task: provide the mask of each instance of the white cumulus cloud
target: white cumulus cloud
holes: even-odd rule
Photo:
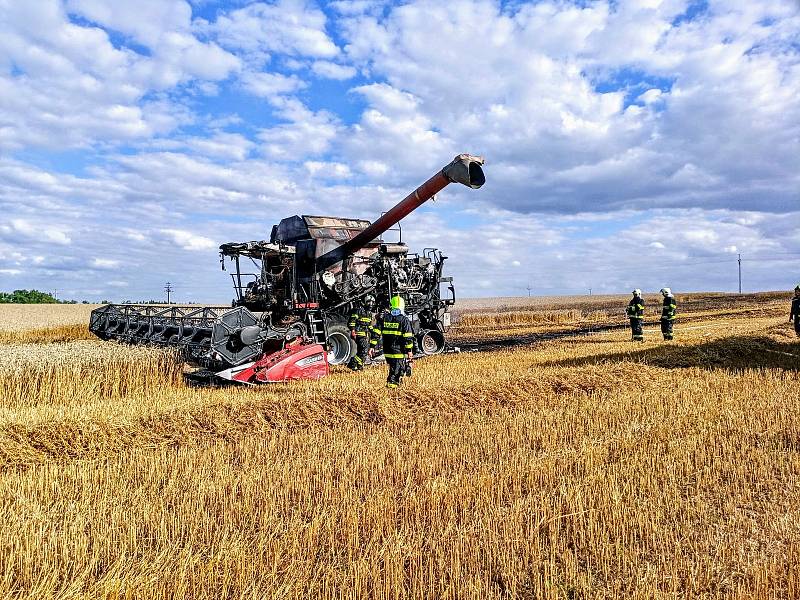
[[[161,233],[184,250],[195,251],[204,251],[214,248],[216,244],[209,238],[188,231],[177,229],[162,229]]]

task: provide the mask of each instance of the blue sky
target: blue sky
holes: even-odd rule
[[[800,279],[800,8],[796,0],[726,1],[651,0],[504,2],[477,0],[387,2],[379,0],[315,1],[113,0],[0,0],[0,289],[32,288],[57,290],[60,298],[134,300],[158,297],[166,281],[174,282],[178,301],[227,302],[231,296],[227,275],[220,271],[216,253],[219,243],[268,237],[271,225],[287,215],[308,213],[374,218],[462,151],[485,156],[487,183],[480,191],[449,188],[404,222],[404,238],[415,248],[438,246],[446,252],[461,296],[542,294],[612,293],[671,286],[675,291],[736,289],[736,256],[743,255],[745,289],[792,288]]]

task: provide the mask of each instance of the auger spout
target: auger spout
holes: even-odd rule
[[[451,162],[360,233],[340,246],[319,257],[316,264],[317,273],[322,271],[373,241],[451,183],[459,183],[473,189],[479,189],[485,182],[485,176],[482,167],[485,161],[482,157],[465,154],[460,154]]]

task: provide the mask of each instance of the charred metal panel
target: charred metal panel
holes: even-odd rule
[[[284,219],[273,228],[272,243],[294,244],[301,240],[314,239],[322,239],[337,240],[337,246],[353,238],[370,225],[370,221],[359,219],[352,219],[333,217],[304,215],[300,216],[295,215]]]
[[[279,224],[273,227],[271,243],[281,243],[287,245],[294,245],[297,241],[310,238],[308,228],[304,220],[299,215],[285,218],[280,221]]]
[[[247,242],[233,242],[220,245],[220,253],[225,256],[235,256],[237,255],[258,258],[273,256],[277,256],[283,254],[290,254],[294,252],[294,248],[284,246],[283,248],[277,244],[264,241],[251,241]]]
[[[323,236],[315,236],[313,232],[316,229],[352,230],[358,232],[365,229],[370,226],[370,221],[366,220],[324,216],[320,216],[304,215],[303,218],[310,232],[312,232],[312,237],[325,237]]]
[[[299,279],[306,279],[311,278],[315,271],[316,253],[317,240],[299,240],[295,246],[295,264],[296,274]]]

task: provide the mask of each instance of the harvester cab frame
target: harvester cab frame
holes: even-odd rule
[[[368,294],[376,297],[378,311],[388,308],[391,296],[398,294],[405,298],[406,312],[411,321],[418,354],[441,353],[446,347],[446,332],[450,322],[449,308],[456,302],[452,277],[442,276],[446,257],[437,248],[425,248],[421,254],[411,253],[403,241],[399,221],[454,181],[476,190],[484,184],[483,159],[463,153],[374,222],[361,219],[308,215],[287,217],[273,227],[269,240],[225,243],[220,246],[220,259],[224,271],[229,260],[235,296],[230,308],[208,307],[188,311],[180,308],[156,309],[134,305],[107,305],[91,312],[90,330],[103,339],[113,339],[129,343],[148,343],[179,347],[189,359],[203,366],[210,376],[247,383],[257,383],[298,379],[317,379],[327,374],[330,365],[347,363],[357,351],[346,324],[350,313]],[[393,243],[384,241],[383,234],[397,226],[401,241]],[[447,285],[448,297],[442,295],[442,285]]]

